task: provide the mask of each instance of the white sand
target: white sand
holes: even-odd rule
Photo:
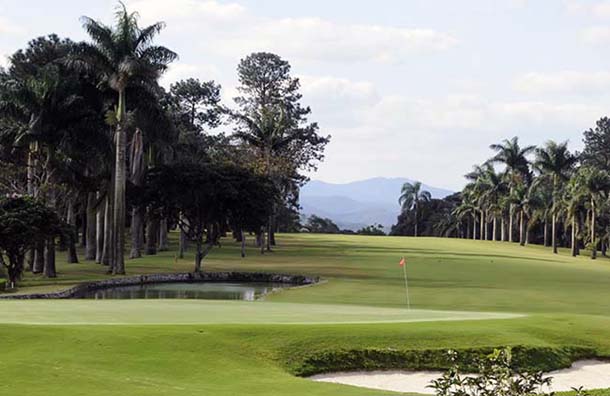
[[[427,387],[431,381],[439,378],[443,374],[439,372],[423,371],[419,372],[397,371],[374,371],[370,372],[358,372],[323,374],[309,377],[315,381],[336,383],[374,389],[402,392],[411,392],[425,394],[434,394],[433,390]],[[574,363],[571,368],[551,372],[547,375],[553,378],[552,384],[549,390],[557,392],[570,390],[574,387],[582,387],[587,390],[610,388],[610,363],[596,360],[582,360]]]

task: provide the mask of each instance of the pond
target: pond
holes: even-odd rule
[[[89,291],[82,295],[81,298],[90,299],[200,299],[223,300],[239,300],[252,301],[276,289],[286,287],[286,284],[270,283],[237,283],[215,282],[181,283],[164,283],[123,286]]]

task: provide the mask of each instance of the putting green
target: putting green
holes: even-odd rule
[[[33,301],[0,301],[0,323],[13,324],[56,325],[91,325],[166,324],[322,324],[416,322],[495,319],[507,319],[521,316],[516,314],[425,310],[414,310],[348,305],[286,303],[229,301],[196,300],[35,300]]]

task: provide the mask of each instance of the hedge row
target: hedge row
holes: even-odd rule
[[[457,350],[457,362],[451,362],[447,349],[428,350],[370,349],[346,350],[335,350],[318,353],[305,357],[301,362],[294,364],[289,369],[293,374],[304,377],[318,374],[335,372],[356,371],[391,370],[446,370],[456,363],[460,365],[462,370],[475,373],[477,369],[477,360],[493,352],[493,347],[484,348],[462,349]],[[594,349],[578,347],[563,347],[559,348],[516,346],[512,347],[513,365],[516,370],[523,371],[542,371],[546,372],[569,367],[576,360],[595,358],[597,355]]]

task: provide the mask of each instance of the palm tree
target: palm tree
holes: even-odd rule
[[[535,167],[540,172],[542,180],[551,181],[553,190],[552,197],[553,207],[551,211],[552,218],[551,235],[553,253],[558,253],[556,232],[557,214],[557,205],[559,190],[564,183],[569,179],[572,171],[577,161],[576,157],[570,153],[567,147],[567,142],[557,143],[551,140],[546,143],[544,147],[536,149],[536,154]]]
[[[432,198],[430,192],[422,189],[422,182],[416,182],[412,183],[406,182],[402,187],[399,202],[403,212],[406,211],[413,210],[415,218],[414,223],[414,236],[418,237],[418,211],[420,202],[429,202]]]
[[[508,193],[508,189],[506,181],[502,174],[497,173],[490,163],[487,163],[480,167],[481,171],[478,178],[477,177],[476,183],[480,192],[480,196],[481,206],[485,208],[486,213],[485,217],[488,219],[487,223],[492,222],[492,240],[495,240],[497,235],[497,215],[501,210],[501,197]],[[492,215],[492,220],[489,222],[489,216]],[[485,229],[487,232],[488,228],[486,223]],[[486,240],[491,238],[485,237]]]
[[[117,93],[118,97],[114,118],[116,122],[113,212],[113,227],[114,257],[116,262],[112,263],[112,274],[125,274],[124,256],[125,233],[124,228],[126,212],[125,204],[127,131],[124,124],[127,110],[126,93],[130,87],[135,86],[147,90],[154,91],[157,79],[167,68],[169,63],[176,59],[177,55],[165,47],[152,44],[153,39],[165,27],[164,23],[159,22],[144,28],[138,27],[138,14],[128,12],[124,4],[120,3],[115,16],[116,27],[109,27],[88,17],[82,17],[83,26],[94,43],[82,43],[76,47],[75,55],[71,62],[72,65],[96,74],[101,82]]]
[[[571,223],[571,255],[575,257],[579,252],[579,246],[578,246],[580,230],[578,217],[581,215],[585,204],[585,195],[583,191],[583,186],[582,179],[580,174],[577,174],[569,180],[563,195],[563,203],[565,208],[566,222]]]
[[[513,137],[511,140],[505,139],[502,143],[490,145],[490,148],[496,152],[496,155],[490,159],[490,163],[500,163],[505,165],[505,172],[508,178],[509,188],[512,191],[518,182],[531,178],[527,156],[535,150],[535,146],[529,146],[521,147],[518,141],[518,137]],[[511,204],[509,211],[509,241],[512,242],[513,238],[513,226],[514,208]]]
[[[596,259],[597,255],[597,246],[598,242],[596,239],[596,214],[601,203],[610,188],[610,176],[605,172],[596,168],[584,167],[579,170],[579,174],[581,175],[581,185],[583,192],[588,197],[590,208],[590,235],[591,257],[592,259]]]

